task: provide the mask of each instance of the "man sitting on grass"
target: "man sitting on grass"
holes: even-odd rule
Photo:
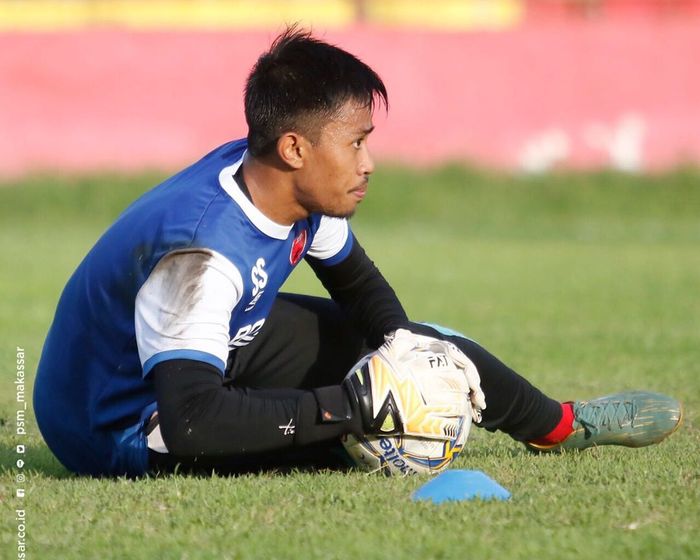
[[[69,280],[62,295],[42,353],[35,386],[34,403],[39,427],[50,449],[65,466],[78,474],[138,476],[151,471],[183,467],[235,471],[286,465],[337,466],[341,435],[376,433],[378,428],[358,385],[345,379],[357,358],[378,347],[397,329],[453,342],[477,368],[467,396],[482,415],[476,424],[491,431],[502,430],[535,451],[555,451],[610,444],[636,447],[656,443],[674,431],[681,421],[681,404],[673,398],[649,392],[626,392],[593,400],[561,403],[548,397],[476,343],[447,329],[411,322],[391,287],[363,250],[347,222],[368,192],[368,180],[374,169],[367,142],[376,105],[387,105],[387,92],[378,74],[354,56],[292,27],[279,36],[253,67],[244,93],[248,138],[225,144],[133,202],[98,241]],[[284,281],[302,259],[309,264],[333,299],[279,293]]]

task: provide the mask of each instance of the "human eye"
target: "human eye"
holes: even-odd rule
[[[364,136],[355,140],[352,145],[355,149],[360,149],[364,140]]]

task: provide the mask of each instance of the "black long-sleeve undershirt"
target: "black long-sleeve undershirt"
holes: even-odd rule
[[[156,365],[151,372],[155,387],[161,433],[169,453],[183,457],[209,456],[214,457],[231,456],[277,450],[331,440],[350,432],[361,433],[361,421],[359,415],[353,413],[349,400],[341,386],[332,386],[306,391],[291,389],[259,389],[239,388],[223,382],[223,377],[215,367],[203,362],[188,360],[169,360]]]
[[[307,261],[334,301],[338,303],[359,330],[364,333],[370,346],[377,348],[383,344],[385,334],[409,323],[408,318],[394,291],[373,262],[368,257],[358,241],[354,239],[350,253],[344,260],[332,266],[326,266],[320,260],[307,256]]]

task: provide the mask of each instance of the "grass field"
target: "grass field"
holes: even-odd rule
[[[370,195],[353,221],[355,233],[393,284],[413,318],[442,323],[466,332],[550,394],[560,399],[587,398],[626,388],[646,388],[676,395],[684,401],[687,416],[680,431],[661,445],[637,450],[605,448],[555,457],[530,455],[505,435],[475,431],[455,467],[483,470],[513,492],[509,503],[471,502],[439,506],[412,503],[409,495],[424,481],[332,472],[254,475],[236,478],[176,476],[137,480],[95,480],[73,477],[56,462],[40,438],[30,410],[27,436],[16,436],[16,348],[25,348],[30,392],[33,374],[59,292],[77,263],[107,225],[129,201],[159,178],[158,174],[130,177],[37,178],[0,187],[0,243],[5,254],[0,272],[0,528],[0,559],[18,558],[16,508],[25,509],[26,558],[56,559],[205,558],[449,558],[512,559],[611,558],[688,559],[700,557],[700,256],[700,172],[689,170],[658,177],[635,177],[608,173],[520,178],[449,168],[428,172],[383,168],[372,181]],[[300,269],[290,281],[289,289],[321,293],[308,272]],[[26,444],[25,467],[17,470],[15,445]],[[24,500],[16,499],[17,475],[26,475]]]

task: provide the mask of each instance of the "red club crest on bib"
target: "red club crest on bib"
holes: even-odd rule
[[[296,265],[300,260],[307,242],[307,231],[305,228],[294,240],[291,249],[289,260],[292,265]]]

